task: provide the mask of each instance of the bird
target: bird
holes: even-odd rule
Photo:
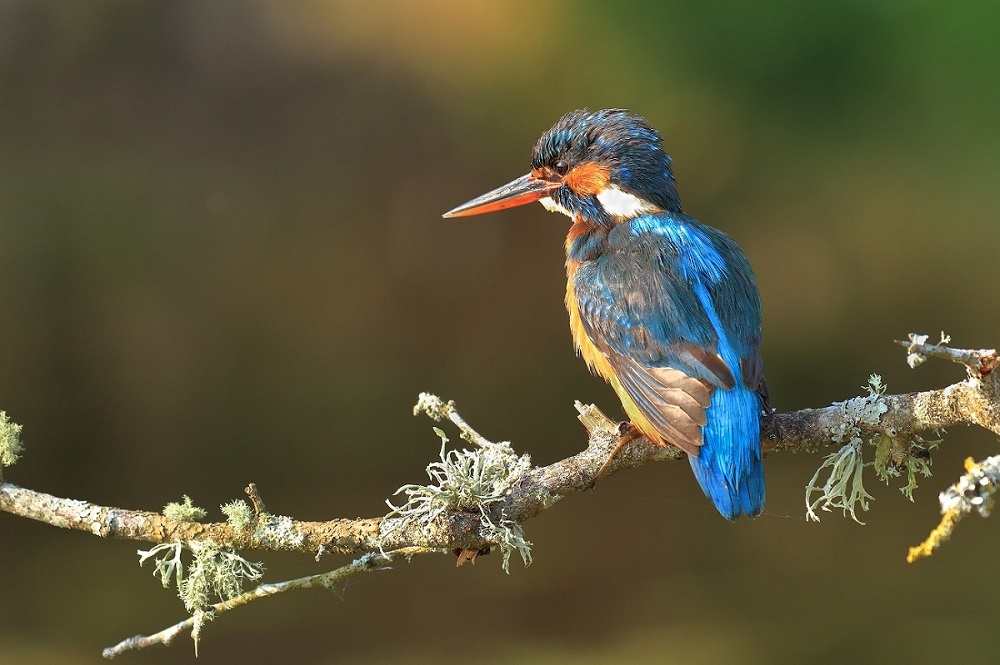
[[[761,354],[761,304],[755,276],[743,249],[726,234],[689,216],[682,210],[670,156],[664,151],[660,134],[641,116],[627,109],[579,110],[564,114],[533,145],[530,172],[442,215],[449,218],[483,214],[535,202],[572,220],[565,242],[567,282],[566,303],[574,346],[592,371],[612,384],[631,423],[625,426],[658,446],[674,445],[686,453],[698,484],[724,518],[757,517],[764,507],[765,488],[760,429],[770,410]]]

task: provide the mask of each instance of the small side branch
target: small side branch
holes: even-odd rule
[[[971,513],[976,512],[982,517],[988,517],[994,505],[994,497],[1000,485],[1000,454],[989,458],[978,464],[971,457],[965,460],[965,473],[956,483],[940,494],[939,498],[942,512],[942,520],[923,543],[909,550],[907,561],[911,563],[919,559],[930,556],[937,548],[951,537],[954,528],[961,519]]]
[[[448,420],[456,426],[464,440],[481,448],[490,445],[489,441],[470,426],[458,412],[453,401],[445,401],[431,393],[420,393],[418,401],[413,410],[414,415],[424,414],[436,421]]]
[[[408,561],[414,556],[439,551],[422,548],[408,548],[400,550],[382,553],[369,553],[342,567],[323,573],[277,583],[262,584],[252,590],[226,601],[212,605],[210,609],[210,618],[257,600],[289,591],[319,587],[333,589],[347,578],[360,573],[386,569],[401,558]],[[108,659],[112,659],[128,651],[141,649],[158,644],[169,645],[178,635],[195,629],[199,620],[199,616],[194,616],[149,636],[139,635],[129,638],[103,651],[103,656]]]
[[[951,340],[942,332],[940,344],[931,344],[927,342],[929,336],[910,333],[907,341],[897,340],[896,343],[906,348],[908,353],[907,360],[908,364],[914,368],[926,361],[927,357],[936,357],[964,365],[968,368],[970,375],[982,377],[990,373],[1000,365],[1000,358],[995,349],[981,349],[977,350],[957,349],[945,345]]]
[[[267,512],[265,505],[259,493],[255,483],[250,483],[244,490],[252,504],[255,516],[259,516]]]

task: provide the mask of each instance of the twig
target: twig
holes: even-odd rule
[[[249,483],[244,491],[248,496],[251,501],[254,510],[254,514],[259,517],[262,514],[267,512],[265,505],[259,493],[255,483]]]
[[[964,465],[966,471],[956,483],[940,494],[939,498],[942,512],[942,520],[923,543],[909,550],[907,561],[911,563],[922,558],[931,556],[934,551],[950,538],[957,523],[966,515],[975,512],[982,517],[988,517],[994,505],[994,497],[1000,485],[1000,455],[990,457],[980,463],[976,463],[972,458],[967,458]]]
[[[928,336],[909,333],[907,341],[896,340],[896,344],[906,347],[908,354],[907,360],[911,367],[915,367],[923,363],[927,357],[936,357],[967,366],[972,375],[981,377],[990,373],[1000,365],[1000,357],[995,349],[981,349],[977,350],[957,349],[944,345],[951,339],[942,333],[942,342],[938,344],[931,344],[927,343]]]
[[[456,409],[453,401],[446,402],[431,393],[420,393],[418,401],[413,410],[414,415],[424,414],[436,421],[447,420],[451,421],[458,429],[462,438],[468,442],[481,447],[487,446],[490,442],[469,425],[459,414]]]
[[[319,587],[331,589],[348,577],[363,572],[385,569],[392,563],[400,558],[404,558],[408,561],[414,556],[422,554],[435,553],[440,550],[422,548],[407,548],[383,553],[369,553],[342,567],[323,573],[275,583],[262,584],[250,591],[229,600],[212,605],[210,610],[215,616],[253,601],[289,591]],[[104,649],[103,656],[109,660],[128,651],[141,649],[158,644],[168,645],[179,635],[194,628],[197,618],[194,616],[149,636],[138,635],[127,639],[114,646]]]

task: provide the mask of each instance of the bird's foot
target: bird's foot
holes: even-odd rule
[[[594,483],[603,476],[610,464],[621,450],[626,445],[634,439],[643,435],[630,421],[620,421],[616,428],[616,433],[619,439],[609,456],[593,479]]]

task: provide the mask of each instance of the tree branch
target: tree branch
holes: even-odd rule
[[[423,393],[415,409],[438,421],[449,420],[458,428],[463,439],[494,455],[500,464],[518,465],[488,480],[500,493],[470,506],[457,501],[414,518],[406,505],[383,517],[306,522],[266,513],[255,487],[247,488],[256,511],[245,521],[202,523],[146,511],[128,510],[62,498],[23,488],[0,480],[0,510],[60,527],[86,531],[101,537],[144,541],[159,544],[209,542],[221,550],[295,551],[320,557],[330,553],[359,555],[377,551],[379,565],[388,564],[396,555],[451,550],[460,554],[459,562],[475,559],[475,554],[498,546],[508,552],[512,541],[499,538],[504,529],[520,529],[520,525],[569,495],[589,488],[622,470],[685,456],[678,448],[657,446],[640,436],[624,445],[599,478],[598,473],[623,436],[618,425],[594,406],[577,403],[579,418],[589,432],[587,448],[574,455],[544,467],[531,467],[526,457],[518,458],[506,443],[496,445],[484,439],[459,416],[453,404]],[[911,366],[929,355],[965,365],[968,378],[940,390],[886,396],[877,391],[823,408],[768,415],[763,430],[764,454],[785,450],[814,450],[834,444],[877,440],[905,443],[903,456],[928,454],[916,433],[970,422],[1000,435],[1000,361],[995,350],[958,350],[926,343],[926,336],[911,335],[906,345]],[[479,474],[485,472],[474,452],[446,453],[442,447],[442,458],[427,470],[440,484],[432,489],[440,495],[450,469],[471,462]],[[299,579],[277,585],[268,585],[203,609],[202,614],[228,610],[250,600],[303,586]],[[181,630],[197,626],[197,616],[154,636],[128,640],[108,650],[108,656],[153,643],[166,643]],[[363,569],[358,560],[349,566],[308,579],[310,585],[325,584],[326,575]],[[407,486],[400,491],[414,490],[429,489],[424,486]]]
[[[52,496],[5,482],[0,485],[0,511],[104,537],[160,543],[209,539],[225,549],[256,550],[352,554],[416,547],[436,549],[482,549],[493,544],[484,536],[478,512],[445,512],[425,525],[415,525],[395,516],[306,522],[260,512],[246,529],[238,530],[225,522],[207,523],[173,520],[153,512],[122,509]],[[872,403],[885,408],[877,423],[859,419],[857,401],[865,398],[856,398],[821,408],[770,415],[763,429],[763,452],[815,450],[838,443],[836,435],[847,423],[858,428],[862,437],[882,435],[901,440],[923,431],[971,422],[1000,435],[1000,373],[989,371],[939,390],[877,397]],[[650,463],[683,458],[685,453],[673,447],[659,447],[639,436],[623,447],[600,478],[595,477],[620,439],[617,423],[606,417],[596,406],[577,404],[580,419],[589,431],[589,444],[583,451],[544,467],[532,467],[513,483],[504,501],[491,507],[491,513],[520,523],[538,515],[564,497],[588,489],[618,472]],[[425,394],[416,408],[437,420],[457,420],[466,440],[479,444],[484,440],[459,417],[453,404]],[[968,352],[979,367],[997,367],[995,350]],[[935,356],[935,345],[913,346]]]

